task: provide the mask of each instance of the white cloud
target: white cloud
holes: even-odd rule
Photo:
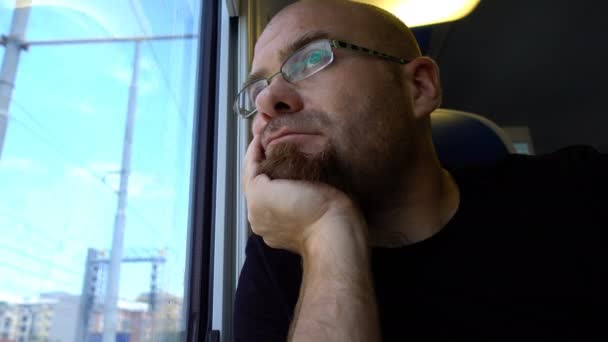
[[[84,168],[80,167],[74,167],[76,168],[71,168],[68,173],[69,176],[77,178],[87,182],[98,182],[97,178],[93,176],[90,171]]]
[[[160,88],[160,81],[157,74],[158,69],[154,67],[153,62],[146,58],[144,58],[141,63],[141,71],[137,80],[138,94],[144,96],[156,93]],[[114,67],[109,72],[112,78],[116,80],[123,85],[130,86],[132,79],[132,68],[122,67]]]
[[[75,103],[75,109],[81,113],[83,114],[90,115],[95,114],[96,112],[96,108],[91,105],[91,104],[87,102],[82,101],[80,102]]]
[[[148,57],[142,57],[140,61],[140,67],[142,71],[155,71],[157,70],[157,66],[155,61]]]
[[[34,161],[33,160],[25,159],[19,159],[15,158],[17,159],[7,159],[0,161],[0,166],[1,166],[6,169],[11,169],[19,171],[23,171],[31,169],[34,165]]]
[[[40,175],[48,173],[48,168],[44,165],[37,161],[31,159],[23,158],[8,158],[6,159],[0,160],[0,172],[1,170],[16,172],[34,174]]]
[[[112,77],[113,78],[124,84],[125,84],[129,85],[131,81],[132,76],[132,72],[131,68],[121,67],[114,67],[116,68],[112,68],[112,69],[109,73]]]
[[[160,83],[157,78],[152,78],[152,79],[145,81],[140,81],[138,85],[139,90],[140,90],[139,94],[143,96],[151,95],[157,93],[157,92],[160,88]]]
[[[136,171],[132,171],[129,176],[128,195],[134,198],[175,198],[175,191],[171,188],[162,186],[155,176]],[[77,167],[69,170],[68,175],[79,178],[88,183],[99,183],[101,180],[116,192],[118,192],[120,185],[120,167],[114,163],[106,163],[101,162],[90,164],[88,168]]]
[[[145,198],[150,199],[160,199],[171,200],[175,199],[176,195],[176,192],[174,188],[168,187],[155,187],[148,189],[145,193]]]
[[[129,188],[128,190],[129,196],[138,197],[144,196],[147,191],[157,183],[155,177],[150,176],[142,174],[137,172],[133,172],[129,177]],[[120,180],[117,176],[117,185]]]
[[[23,301],[23,298],[20,296],[12,294],[0,292],[0,301],[3,301],[11,303],[18,303]]]
[[[0,8],[4,8],[13,10],[14,9],[16,4],[15,0],[0,0]],[[18,6],[22,6],[22,4],[23,0],[20,0],[19,3],[17,3]]]

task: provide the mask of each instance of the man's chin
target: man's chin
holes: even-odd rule
[[[324,183],[341,191],[356,200],[354,189],[348,169],[341,166],[337,151],[331,143],[326,144],[323,150],[313,154],[306,153],[300,150],[298,145],[293,143],[276,144],[267,157],[260,164],[261,173],[265,174],[271,179],[279,179],[298,180]]]
[[[334,156],[329,146],[311,153],[302,150],[297,144],[291,143],[281,143],[272,146],[267,152],[266,159],[261,162],[260,166],[261,172],[267,175],[272,179],[284,179],[301,180],[319,182],[326,182],[328,179],[328,173],[334,160]]]
[[[330,143],[325,136],[316,134],[290,134],[273,141],[267,148],[266,151],[268,155],[272,155],[274,150],[277,148],[292,148],[287,146],[292,146],[301,152],[312,158],[323,153],[330,148]]]

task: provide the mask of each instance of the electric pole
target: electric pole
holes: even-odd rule
[[[135,117],[137,98],[137,86],[139,70],[140,41],[135,41],[135,49],[133,59],[133,69],[131,82],[129,90],[127,116],[123,147],[122,164],[120,172],[120,186],[118,194],[118,205],[115,220],[111,252],[110,257],[110,263],[106,293],[106,297],[104,311],[103,342],[115,342],[117,319],[117,309],[118,295],[122,256],[124,247],[124,236],[126,215],[125,215],[127,200],[129,175],[130,175],[131,156],[133,136],[133,125]]]
[[[4,57],[0,71],[0,161],[2,158],[2,154],[8,123],[10,105],[21,51],[26,46],[24,43],[26,29],[31,8],[31,0],[16,0],[15,7],[12,18],[11,29],[9,36],[2,36],[2,43],[5,47]]]

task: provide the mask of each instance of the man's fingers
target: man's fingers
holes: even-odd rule
[[[248,147],[246,154],[244,169],[243,179],[244,187],[246,188],[249,182],[250,182],[258,175],[259,171],[259,165],[263,158],[263,149],[261,145],[259,135],[255,135]]]

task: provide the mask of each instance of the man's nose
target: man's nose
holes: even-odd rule
[[[256,100],[256,106],[259,114],[267,115],[271,118],[283,114],[293,113],[302,110],[303,104],[300,94],[296,90],[294,85],[286,81],[280,74],[270,80],[270,84],[259,94]]]
[[[292,84],[288,83],[280,74],[270,80],[270,84],[257,96],[256,103],[257,112],[252,125],[252,131],[254,135],[259,135],[271,119],[280,115],[298,112],[303,109],[303,102],[301,97]]]

